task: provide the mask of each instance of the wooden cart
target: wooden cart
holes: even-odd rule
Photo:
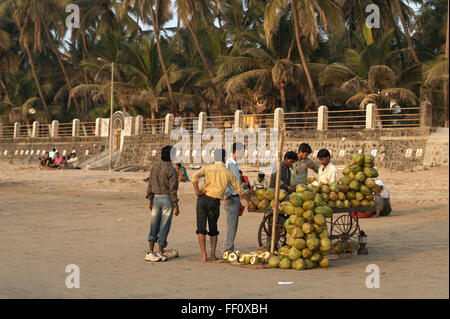
[[[364,234],[359,225],[359,221],[356,212],[369,212],[375,210],[372,208],[335,208],[331,217],[326,219],[326,227],[329,233],[333,249],[331,253],[343,255],[350,251],[355,250],[359,252]],[[250,212],[263,214],[263,218],[258,228],[258,243],[260,247],[270,248],[272,237],[272,230],[273,212],[270,207],[264,210],[251,210]],[[277,220],[276,227],[275,250],[286,244],[286,232],[284,225],[289,216],[280,212]]]

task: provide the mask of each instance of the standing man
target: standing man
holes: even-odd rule
[[[326,149],[322,149],[318,152],[317,156],[321,164],[321,165],[318,172],[318,182],[324,184],[330,184],[336,181],[337,179],[337,168],[332,164],[330,160],[331,156],[329,151]]]
[[[297,157],[298,155],[298,161],[294,163],[290,169],[291,173],[291,180],[290,184],[293,186],[300,184],[306,185],[309,182],[307,181],[308,175],[308,169],[311,169],[317,173],[319,168],[308,156],[313,152],[309,144],[305,143],[299,144],[298,152]]]
[[[291,174],[290,169],[295,162],[299,160],[296,153],[292,151],[290,151],[285,153],[283,162],[281,166],[280,188],[284,188],[287,192],[291,193],[295,191],[296,187],[290,184],[291,178]],[[276,171],[275,169],[271,176],[269,188],[275,188],[276,182]]]
[[[146,198],[149,198],[149,208],[151,212],[150,225],[150,230],[148,238],[149,244],[149,250],[146,255],[145,260],[153,262],[162,261],[166,261],[167,257],[164,254],[164,249],[167,245],[167,237],[171,226],[172,214],[178,217],[179,211],[177,194],[178,186],[178,175],[171,163],[171,152],[172,146],[167,145],[161,149],[161,160],[152,166],[149,178]],[[156,241],[160,249],[155,254],[154,247]]]
[[[248,196],[244,192],[239,181],[225,166],[225,150],[217,148],[214,152],[214,164],[204,166],[192,176],[192,182],[196,195],[198,196],[196,209],[197,219],[197,233],[202,255],[202,261],[207,262],[206,245],[206,235],[210,235],[211,249],[211,261],[217,260],[215,254],[218,236],[219,232],[217,228],[217,223],[220,213],[220,200],[223,199],[225,191],[229,185],[248,202],[248,205],[253,206]],[[198,181],[204,176],[204,184],[199,191]],[[206,230],[208,224],[209,232]]]
[[[224,244],[224,251],[234,252],[234,240],[236,236],[241,203],[238,193],[234,190],[229,183],[225,193],[225,197],[224,206],[226,211],[227,217],[227,227],[226,240]],[[244,151],[244,147],[242,143],[237,142],[232,145],[232,156],[226,161],[225,166],[236,178],[240,183],[239,165],[238,161],[242,158]]]

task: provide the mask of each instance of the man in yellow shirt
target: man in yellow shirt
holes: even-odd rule
[[[198,197],[196,206],[197,224],[196,234],[198,235],[199,244],[201,249],[203,262],[207,262],[206,245],[206,235],[210,235],[211,247],[211,261],[217,260],[215,254],[219,232],[217,228],[217,223],[220,213],[220,200],[224,199],[224,195],[228,184],[243,198],[248,202],[248,205],[252,206],[250,199],[245,193],[240,183],[236,178],[225,166],[225,150],[217,148],[214,152],[214,164],[204,166],[192,176],[192,182],[195,192]],[[198,180],[204,176],[204,183],[200,190],[198,186]],[[205,229],[208,223],[209,232]]]

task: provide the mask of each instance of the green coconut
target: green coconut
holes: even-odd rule
[[[302,238],[296,238],[295,240],[294,247],[300,250],[304,249],[306,246],[306,241]]]
[[[289,258],[289,259],[294,260],[298,259],[301,255],[301,251],[298,249],[294,247],[291,247],[288,254]]]
[[[296,187],[296,192],[298,193],[302,193],[306,191],[307,190],[306,185],[302,184],[298,184]]]
[[[360,187],[360,183],[358,181],[354,180],[349,184],[350,189],[355,190],[353,191],[358,191]]]
[[[295,207],[301,207],[303,203],[303,200],[301,196],[296,194],[297,193],[293,193],[290,197],[289,202]]]
[[[291,260],[288,258],[283,258],[280,262],[279,264],[279,268],[284,269],[290,269],[291,267]]]
[[[309,223],[304,223],[301,228],[302,232],[306,234],[311,233],[313,230],[313,228],[311,224]]]
[[[292,262],[291,267],[297,270],[304,270],[306,267],[304,259],[300,258],[298,258],[298,259]]]
[[[315,199],[314,198],[314,193],[310,191],[304,191],[302,194],[302,198],[304,202],[311,200]]]
[[[312,255],[312,251],[308,248],[303,248],[305,249],[302,249],[301,253],[303,258],[308,258]]]
[[[273,256],[271,257],[270,257],[268,261],[268,265],[273,268],[278,268],[281,261],[281,259],[277,256]]]
[[[315,224],[321,227],[325,225],[325,219],[323,215],[319,214],[314,216],[314,224]]]

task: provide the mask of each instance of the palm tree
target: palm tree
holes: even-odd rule
[[[308,67],[301,40],[301,34],[308,38],[311,44],[315,44],[319,31],[318,20],[327,32],[331,27],[339,32],[343,32],[343,23],[341,10],[338,4],[332,0],[318,1],[320,0],[305,0],[299,1],[295,0],[291,0],[290,5],[298,52],[300,56],[302,66],[306,76],[310,90],[314,105],[318,108],[319,104],[311,75]],[[288,4],[288,0],[272,0],[267,3],[264,25],[265,32],[267,41],[270,41],[272,35],[279,27],[280,18],[284,15]]]
[[[399,15],[401,22],[405,35],[408,44],[409,50],[410,50],[415,62],[419,64],[420,62],[418,58],[412,43],[410,35],[407,26],[405,18],[403,14],[402,8],[400,4],[400,0],[395,0],[395,4],[396,6],[397,12]]]

